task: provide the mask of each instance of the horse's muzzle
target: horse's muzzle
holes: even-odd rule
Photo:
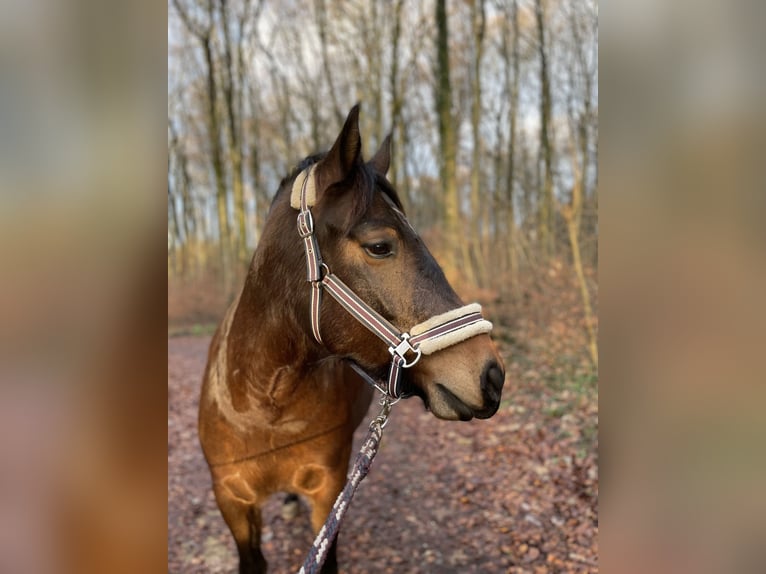
[[[485,366],[480,377],[480,386],[482,398],[482,406],[478,408],[468,405],[444,384],[436,383],[435,387],[440,397],[448,407],[451,412],[460,420],[467,421],[473,418],[486,419],[494,415],[499,407],[505,376],[503,368],[494,360],[489,360]],[[441,418],[454,418],[452,417],[445,417],[441,414]]]

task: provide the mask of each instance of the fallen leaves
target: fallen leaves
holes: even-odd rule
[[[576,308],[577,297],[566,296],[542,309],[532,297],[535,312],[526,314],[514,308],[495,308],[488,311],[511,338],[501,343],[508,374],[501,408],[492,419],[462,423],[439,421],[425,411],[417,398],[396,405],[379,454],[356,495],[340,533],[338,556],[341,572],[389,573],[473,572],[477,573],[598,572],[598,400],[594,374],[590,372]],[[200,381],[209,339],[186,337],[169,339],[168,486],[168,572],[185,574],[236,571],[237,562],[235,545],[214,503],[208,473],[196,438],[196,412]],[[263,551],[272,574],[296,572],[313,540],[306,505],[301,501],[297,518],[287,522],[281,514],[282,497],[272,497],[264,507]],[[548,314],[557,314],[556,322],[546,326]],[[527,319],[537,313],[539,321]]]

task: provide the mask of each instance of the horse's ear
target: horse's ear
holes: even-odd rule
[[[361,142],[358,119],[359,113],[359,103],[350,110],[339,136],[326,156],[317,166],[317,172],[319,189],[324,189],[345,179],[354,168],[362,163],[361,150]]]
[[[378,150],[369,162],[375,171],[385,176],[387,173],[390,166],[391,154],[391,133],[389,133],[382,142]]]

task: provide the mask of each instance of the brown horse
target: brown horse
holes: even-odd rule
[[[372,397],[372,389],[348,366],[351,359],[376,378],[383,379],[391,357],[386,345],[329,296],[321,304],[321,345],[313,336],[305,256],[290,195],[298,175],[313,166],[314,232],[325,263],[368,305],[401,330],[463,305],[429,251],[404,216],[399,198],[385,177],[390,162],[389,137],[369,162],[362,161],[357,106],[352,109],[331,151],[305,159],[291,176],[281,181],[243,288],[228,310],[211,343],[200,401],[199,436],[211,473],[217,503],[238,547],[241,573],[266,572],[266,562],[260,549],[261,505],[272,493],[283,492],[302,495],[312,503],[311,526],[318,533],[346,479],[354,431],[366,413]],[[479,334],[425,357],[402,375],[403,394],[418,395],[436,417],[454,420],[491,417],[498,409],[504,378],[503,361],[487,334]],[[334,543],[322,572],[337,572]]]

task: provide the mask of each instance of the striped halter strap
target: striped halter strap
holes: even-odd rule
[[[311,326],[314,337],[318,343],[323,344],[320,331],[320,311],[323,288],[347,311],[368,329],[385,342],[392,357],[388,378],[383,388],[353,360],[349,363],[361,377],[384,394],[395,400],[401,397],[401,370],[415,365],[423,354],[428,355],[477,335],[490,332],[493,325],[482,317],[480,304],[475,303],[464,306],[433,317],[413,327],[407,332],[402,332],[361,299],[323,263],[314,230],[314,223],[311,210],[316,201],[314,164],[300,173],[293,184],[291,198],[291,206],[299,211],[297,219],[298,233],[303,242],[306,256],[307,280],[311,285]]]

